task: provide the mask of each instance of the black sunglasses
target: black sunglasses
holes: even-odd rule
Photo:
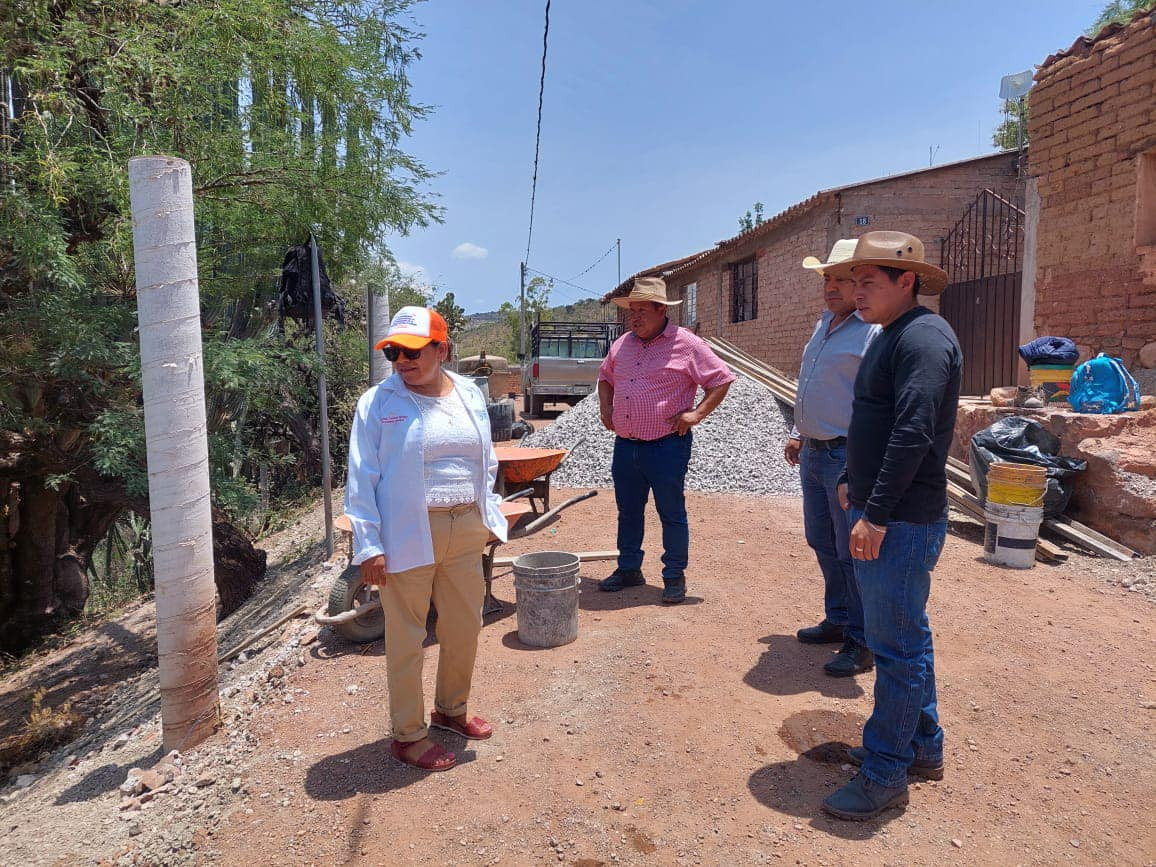
[[[419,358],[425,347],[418,349],[403,348],[392,344],[387,344],[383,349],[384,356],[391,362],[396,362],[401,355],[410,360],[415,360]],[[432,341],[426,346],[436,346],[438,341]]]

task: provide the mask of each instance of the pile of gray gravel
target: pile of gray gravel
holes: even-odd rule
[[[801,495],[798,470],[784,462],[783,449],[791,428],[791,411],[779,403],[765,387],[739,374],[721,405],[701,424],[694,428],[694,444],[686,485],[689,490],[764,495],[780,494]],[[563,487],[609,488],[613,486],[610,470],[615,436],[601,425],[597,395],[593,394],[557,418],[552,425],[521,440],[524,447],[571,449],[578,440],[586,438],[552,477],[552,484]]]

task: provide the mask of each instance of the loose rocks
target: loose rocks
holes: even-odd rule
[[[801,494],[797,469],[788,465],[783,458],[783,447],[791,429],[791,411],[780,404],[766,388],[739,374],[721,405],[702,423],[693,429],[694,445],[686,482],[688,490],[766,495],[780,494],[797,495]],[[563,487],[612,487],[611,466],[615,436],[601,425],[597,395],[593,394],[563,414],[550,426],[521,440],[525,447],[571,449],[580,438],[586,438],[552,477],[552,484]]]

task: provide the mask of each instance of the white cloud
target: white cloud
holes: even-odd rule
[[[421,283],[428,283],[428,277],[426,269],[420,265],[399,260],[397,260],[397,266],[402,275],[415,281]]]
[[[485,248],[470,242],[463,242],[454,248],[451,255],[456,259],[466,259],[479,260],[487,258],[489,251]]]

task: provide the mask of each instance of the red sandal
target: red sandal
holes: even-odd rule
[[[415,759],[406,756],[405,751],[412,743],[393,740],[391,744],[391,752],[393,757],[404,764],[423,770],[434,772],[450,770],[457,762],[455,754],[446,750],[438,744],[434,743]]]
[[[475,740],[482,740],[490,738],[493,733],[493,728],[488,722],[477,716],[469,718],[464,722],[460,722],[455,719],[435,710],[431,712],[431,726],[456,733],[468,739]]]

